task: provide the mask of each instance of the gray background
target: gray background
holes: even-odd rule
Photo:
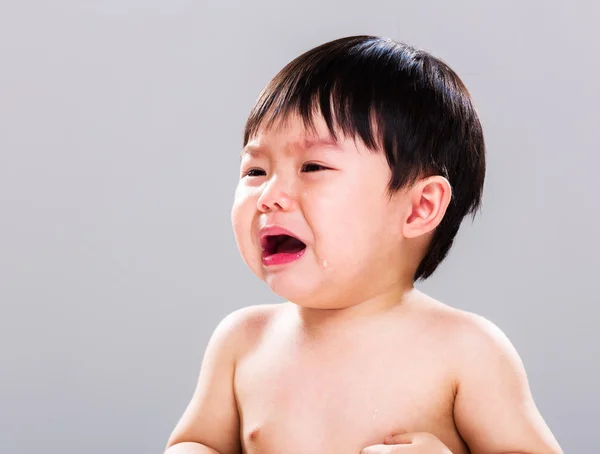
[[[191,395],[207,341],[217,322],[232,310],[249,304],[278,301],[240,260],[229,222],[244,119],[260,90],[287,61],[313,46],[344,35],[368,33],[389,36],[422,47],[449,62],[464,80],[476,101],[485,128],[489,163],[483,213],[474,224],[467,220],[448,260],[422,289],[451,305],[479,313],[497,323],[511,339],[525,361],[536,403],[567,453],[597,453],[600,398],[598,279],[599,260],[597,176],[599,164],[599,3],[593,1],[556,5],[540,0],[532,2],[332,1],[281,2],[272,0],[216,4],[178,0],[112,0],[101,2],[65,0],[50,2],[1,2],[0,13],[0,451],[8,453],[160,453]]]

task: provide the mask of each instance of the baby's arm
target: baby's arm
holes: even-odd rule
[[[524,367],[515,349],[503,333],[491,323],[479,317],[473,316],[459,337],[462,355],[458,360],[460,365],[454,411],[455,422],[459,431],[473,454],[528,453],[560,454],[562,450],[538,411],[532,397]]]
[[[233,388],[233,377],[236,356],[244,330],[239,327],[244,324],[245,310],[241,309],[232,313],[223,319],[213,333],[206,349],[195,391],[185,411],[173,431],[168,441],[165,454],[241,454],[239,430],[240,424]]]

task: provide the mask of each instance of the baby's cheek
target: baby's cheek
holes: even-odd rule
[[[246,187],[244,184],[240,183],[236,188],[234,196],[234,200],[233,204],[234,208],[242,205],[251,197],[251,192],[250,188]]]
[[[257,207],[258,193],[255,188],[249,188],[240,184],[236,189],[232,209],[232,219],[235,217],[239,218],[242,217],[252,216]]]
[[[232,227],[237,244],[241,251],[249,246],[247,243],[251,237],[252,233],[252,222],[254,210],[253,211],[251,205],[247,199],[236,199],[232,207],[231,214],[231,219]]]
[[[239,234],[241,233],[241,229],[243,224],[242,219],[243,219],[241,205],[234,203],[231,212],[231,220],[233,231],[237,241],[239,242]]]

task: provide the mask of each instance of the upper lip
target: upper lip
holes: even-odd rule
[[[287,229],[277,225],[270,225],[264,227],[260,229],[259,234],[260,241],[262,248],[266,247],[267,237],[271,236],[282,235],[287,235],[296,238],[304,243],[305,242],[301,239],[294,233]]]

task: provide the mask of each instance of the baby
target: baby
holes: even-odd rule
[[[500,330],[482,317],[449,307],[417,290],[413,284],[430,276],[446,257],[464,217],[475,214],[480,207],[485,173],[485,148],[481,125],[467,89],[451,68],[428,53],[388,39],[357,35],[323,44],[294,59],[266,86],[246,122],[239,180],[232,212],[233,229],[241,255],[250,269],[287,303],[250,306],[231,313],[218,325],[207,346],[195,393],[167,443],[166,454],[365,454],[382,453],[439,454],[559,453],[563,452],[535,406],[520,357]]]

